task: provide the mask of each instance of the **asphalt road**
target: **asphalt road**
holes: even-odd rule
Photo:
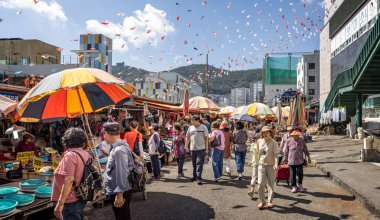
[[[232,219],[236,220],[241,219],[248,219],[252,220],[257,219],[298,219],[376,219],[368,211],[364,210],[361,204],[352,196],[334,184],[327,178],[316,167],[309,167],[305,169],[304,187],[308,190],[303,193],[292,194],[286,183],[280,183],[280,186],[275,186],[275,191],[274,208],[261,211],[257,209],[258,202],[256,193],[254,200],[247,195],[251,172],[251,167],[246,167],[245,177],[241,181],[224,176],[219,183],[214,183],[211,163],[205,165],[203,175],[205,183],[200,186],[193,182],[189,182],[189,176],[192,172],[190,168],[192,162],[188,161],[185,164],[185,174],[187,177],[180,180],[176,180],[176,171],[177,167],[175,165],[163,167],[164,176],[161,180],[153,182],[147,186],[148,190],[148,201],[142,201],[140,193],[134,194],[131,205],[132,218],[148,220],[166,219]],[[105,219],[109,220],[114,219],[110,203],[103,208],[92,208],[86,210],[86,219]]]

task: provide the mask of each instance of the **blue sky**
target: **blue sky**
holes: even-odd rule
[[[0,38],[19,37],[26,39],[39,39],[63,48],[62,54],[76,56],[69,50],[78,49],[79,43],[74,39],[79,39],[79,35],[90,32],[95,33],[103,33],[114,39],[113,56],[113,65],[117,62],[124,62],[128,65],[153,71],[160,71],[194,63],[205,63],[205,54],[209,52],[209,63],[216,66],[232,70],[262,67],[263,56],[268,52],[276,52],[313,51],[319,49],[319,31],[322,27],[324,12],[321,6],[321,1],[313,0],[208,0],[155,0],[151,1],[135,0],[115,0],[111,1],[85,0],[78,1],[70,0],[53,1],[45,0],[35,3],[31,0],[0,0]]]

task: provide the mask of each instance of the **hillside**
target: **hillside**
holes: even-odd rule
[[[245,87],[249,88],[249,83],[253,81],[258,81],[262,79],[262,69],[256,69],[236,71],[229,71],[228,75],[223,74],[222,77],[215,77],[216,73],[220,73],[220,69],[209,65],[209,71],[210,75],[209,80],[209,93],[214,94],[228,94],[232,88]],[[195,75],[200,72],[205,72],[205,65],[195,64],[186,66],[176,68],[170,71],[179,73],[184,76],[188,78]],[[199,83],[202,87],[205,92],[205,83]],[[197,80],[197,77],[194,78]]]
[[[262,79],[262,69],[256,69],[236,71],[229,71],[228,74],[223,74],[219,75],[221,70],[212,66],[209,66],[209,71],[210,75],[209,80],[209,94],[226,94],[230,93],[231,88],[245,87],[249,87],[249,83],[253,81],[258,81]],[[113,66],[113,74],[128,82],[133,82],[137,79],[140,79],[149,72],[145,70],[137,68],[127,66],[121,67],[117,66]],[[171,71],[176,72],[188,78],[194,78],[197,82],[199,73],[205,72],[205,65],[197,64],[190,65],[181,67],[170,70]],[[200,77],[203,78],[203,83],[198,82],[205,92],[204,74]]]

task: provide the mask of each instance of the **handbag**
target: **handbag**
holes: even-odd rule
[[[213,140],[211,143],[211,148],[215,148],[220,146],[221,144],[221,139],[220,135],[217,135]]]

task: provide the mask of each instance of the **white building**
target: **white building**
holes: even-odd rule
[[[251,104],[250,99],[250,89],[248,88],[234,88],[236,89],[231,89],[231,95],[230,102],[231,106],[237,107],[245,105]]]
[[[263,90],[263,82],[261,81],[255,81],[250,83],[250,100],[252,103],[255,102],[262,102],[261,98]]]
[[[306,98],[306,102],[308,103],[314,100],[315,101],[319,99],[320,92],[319,77],[320,73],[319,64],[319,51],[314,51],[314,54],[303,55],[298,64],[297,65],[297,90],[302,92],[302,93]]]
[[[202,88],[197,84],[193,82],[188,82],[190,80],[177,73],[173,72],[162,72],[160,73],[151,73],[147,76],[145,78],[143,82],[135,82],[136,90],[136,95],[142,96],[150,98],[160,99],[172,102],[179,103],[183,103],[184,92],[185,86],[189,83],[189,98],[202,95]]]

